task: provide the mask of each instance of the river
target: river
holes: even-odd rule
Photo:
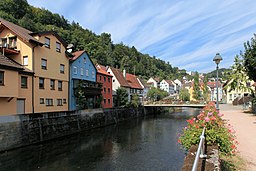
[[[181,169],[185,155],[185,152],[177,142],[178,138],[178,134],[186,124],[186,120],[199,113],[199,109],[191,108],[184,108],[178,112],[159,115],[155,117],[139,118],[103,128],[95,129],[79,134],[54,140],[41,144],[32,145],[6,152],[0,154],[0,170],[7,171],[18,170],[16,171],[47,170],[47,171],[54,170],[64,171],[75,170],[129,170],[171,170],[176,171]]]

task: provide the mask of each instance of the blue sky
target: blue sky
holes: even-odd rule
[[[216,66],[212,59],[218,51],[223,58],[220,67],[228,67],[232,65],[234,56],[244,49],[242,44],[246,41],[251,39],[256,31],[256,0],[160,0],[54,0],[28,0],[29,4],[38,7],[43,7],[55,13],[62,15],[70,21],[74,21],[98,34],[106,32],[111,34],[114,43],[118,43],[122,42],[127,45],[136,47],[140,52],[149,54],[156,57],[169,62],[174,66],[191,71],[208,72],[214,70]]]

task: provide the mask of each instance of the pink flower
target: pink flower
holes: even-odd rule
[[[209,117],[205,117],[204,121],[205,120],[207,122],[211,121],[210,120]]]
[[[212,116],[213,114],[213,112],[208,112],[208,116]]]

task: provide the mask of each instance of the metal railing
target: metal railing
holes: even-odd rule
[[[199,145],[197,150],[196,155],[192,169],[192,171],[196,171],[197,169],[198,164],[199,160],[199,156],[201,158],[204,158],[208,155],[204,154],[205,150],[204,139],[205,141],[205,135],[204,137],[205,132],[205,128],[204,126],[202,133],[200,137],[200,140]]]

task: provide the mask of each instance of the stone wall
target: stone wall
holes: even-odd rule
[[[104,109],[94,109],[74,111],[58,112],[54,112],[33,114],[29,114],[6,116],[0,116],[0,151],[8,150],[19,147],[41,142],[68,135],[95,128],[102,127],[124,121],[130,119],[144,116],[148,114],[152,114],[153,110],[146,110],[142,107],[140,108],[126,108]]]

